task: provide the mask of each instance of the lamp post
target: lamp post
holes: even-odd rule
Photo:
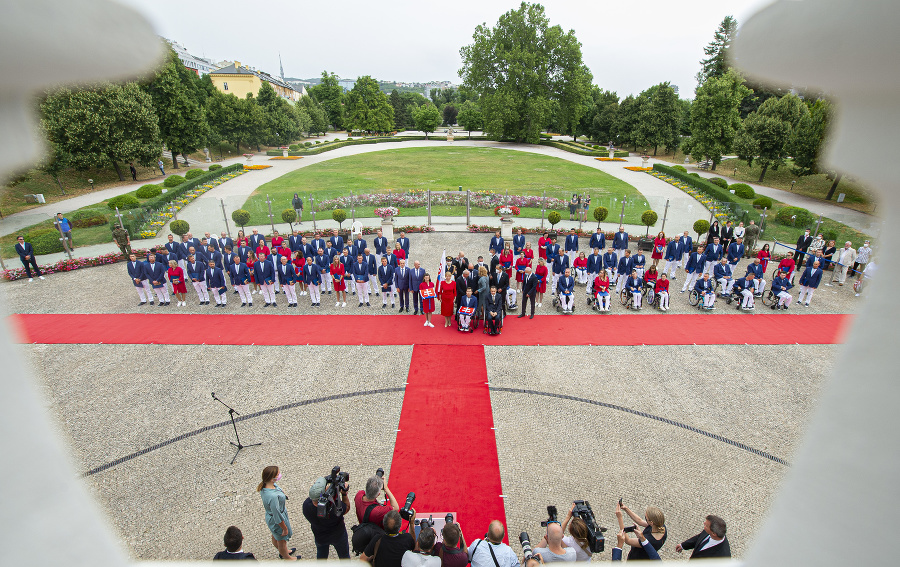
[[[273,235],[275,230],[274,227],[274,216],[272,212],[271,204],[272,204],[270,196],[267,193],[267,198],[266,202],[268,206],[268,217],[269,217],[272,230]]]
[[[765,228],[765,223],[767,216],[767,207],[765,207],[761,215],[760,230],[760,235],[764,234]]]
[[[220,199],[220,203],[223,215],[223,218],[225,222],[226,228],[227,233],[229,238],[231,238],[229,225],[225,209],[224,199]]]
[[[627,198],[627,196],[623,196],[622,207],[622,209],[620,215],[620,226],[622,226],[624,222],[624,215]]]
[[[662,221],[661,230],[663,233],[664,231],[667,215],[667,211],[669,207],[670,200],[668,198],[664,209],[664,216]]]
[[[311,201],[310,209],[312,214],[313,220],[313,224],[314,232],[318,231],[317,230],[316,223],[316,212],[314,202],[315,201],[314,197],[310,197],[310,203]]]
[[[792,180],[790,189],[792,193],[793,192],[794,186],[796,182],[796,180]]]
[[[94,180],[92,179],[88,179],[88,181],[91,186],[91,191],[95,190],[94,189]]]

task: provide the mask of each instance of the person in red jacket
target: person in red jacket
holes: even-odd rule
[[[662,311],[669,311],[669,281],[666,273],[662,272],[656,282],[654,289],[655,292],[659,298],[659,306]]]
[[[582,250],[574,261],[573,266],[578,279],[578,284],[586,285],[588,280],[587,267],[587,259],[585,254]]]
[[[499,258],[499,262],[503,269],[506,273],[508,278],[512,278],[512,267],[514,258],[512,250],[509,242],[507,242],[502,253],[501,253]]]
[[[549,232],[544,232],[542,236],[538,241],[538,257],[546,260],[546,245],[550,243]]]
[[[601,270],[595,279],[593,285],[594,294],[597,299],[600,311],[609,311],[610,301],[610,294],[609,290],[610,286],[610,281],[606,270]]]
[[[336,255],[333,259],[330,269],[330,277],[332,278],[333,288],[336,293],[336,307],[341,306],[346,307],[346,286],[344,277],[345,271],[345,266],[340,262],[340,257]],[[343,293],[343,301],[341,301],[341,296]]]
[[[436,297],[434,284],[431,280],[430,274],[426,272],[419,287],[418,293],[420,294],[421,302],[421,311],[425,316],[426,320],[423,326],[427,326],[433,328],[434,326],[431,322],[432,313],[435,311],[435,301]]]
[[[441,302],[441,314],[445,319],[445,323],[444,327],[450,327],[454,320],[455,312],[454,302],[457,296],[456,283],[451,272],[447,271],[445,282],[442,283],[439,294]]]
[[[271,253],[270,249],[266,244],[265,240],[261,238],[257,247],[255,251],[256,256],[260,256],[264,253],[267,257]]]
[[[792,257],[786,257],[782,259],[778,265],[776,275],[779,273],[787,273],[787,278],[789,281],[792,279],[793,273],[795,269],[796,263]]]
[[[292,263],[295,268],[295,272],[300,276],[297,281],[299,285],[299,289],[298,296],[308,295],[306,283],[302,277],[303,273],[303,268],[306,262],[302,251],[299,250],[294,253]]]
[[[525,269],[532,266],[532,261],[523,254],[519,256],[515,263],[516,273],[515,280],[516,278],[516,289],[521,291],[522,284],[524,277]]]
[[[539,258],[538,265],[533,272],[538,277],[539,281],[537,292],[538,292],[538,301],[537,306],[541,307],[544,294],[546,292],[547,282],[549,271],[546,265],[546,258]]]
[[[273,237],[271,243],[273,249],[281,247],[284,241],[284,239],[280,236],[278,231],[274,229]]]
[[[659,261],[659,260],[663,258],[667,245],[666,238],[664,232],[659,232],[656,238],[653,243],[653,250],[651,256],[653,260],[652,266],[656,267]]]

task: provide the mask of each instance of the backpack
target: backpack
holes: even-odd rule
[[[368,545],[375,536],[385,534],[384,529],[373,523],[369,523],[369,518],[372,511],[379,503],[375,502],[366,508],[362,521],[359,525],[350,527],[353,534],[351,538],[351,545],[353,553],[356,555],[363,553]]]

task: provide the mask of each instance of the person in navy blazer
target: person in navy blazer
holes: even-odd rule
[[[491,238],[489,246],[489,252],[499,254],[503,251],[504,247],[504,240],[501,236],[500,231],[496,231],[494,236]]]
[[[306,252],[305,247],[304,238],[300,235],[298,230],[295,229],[292,233],[288,240],[288,244],[291,251],[294,252],[301,251],[305,253]]]
[[[222,253],[218,251],[210,244],[207,248],[207,262],[213,261],[217,268],[224,271],[224,267],[223,263],[224,257]]]
[[[133,253],[129,255],[129,260],[127,264],[127,270],[134,286],[139,294],[140,300],[139,306],[145,305],[148,301],[153,306],[153,295],[145,271],[144,262],[137,260],[136,255]]]
[[[571,228],[565,239],[564,244],[565,253],[569,259],[569,265],[571,266],[578,254],[579,244],[579,240],[574,228]]]
[[[564,313],[571,313],[574,305],[574,293],[575,281],[571,274],[571,270],[566,268],[563,276],[559,278],[556,288],[561,305]]]
[[[407,261],[400,259],[397,267],[394,271],[394,287],[399,297],[399,312],[403,312],[405,307],[406,312],[409,313],[410,270],[405,265]]]
[[[343,238],[339,235],[337,230],[334,230],[332,235],[329,240],[330,240],[333,249],[339,252],[343,250],[344,246],[344,242]]]
[[[169,305],[169,295],[166,283],[167,267],[162,263],[156,261],[155,255],[152,255],[144,265],[144,274],[157,296],[160,306]]]
[[[258,234],[258,230],[254,228],[250,237],[249,236],[249,241],[254,251],[259,245],[260,240],[264,240],[263,236]]]
[[[716,296],[715,295],[713,283],[710,279],[710,275],[709,272],[704,272],[702,279],[697,280],[694,286],[694,288],[700,295],[703,302],[703,307],[708,310],[715,309],[714,305]]]
[[[734,282],[733,271],[731,265],[727,263],[726,258],[721,258],[720,262],[714,267],[714,278],[722,287],[720,294],[724,297],[730,295]]]
[[[687,255],[692,252],[693,246],[692,239],[688,231],[684,231],[683,235],[679,239],[679,243],[681,247],[682,255],[680,259],[682,263],[682,266],[686,265],[687,259]]]
[[[232,259],[232,262],[228,265],[230,278],[231,276],[232,285],[238,292],[242,302],[242,307],[249,305],[252,306],[252,296],[249,288],[250,278],[250,272],[246,263],[241,261],[240,256],[235,254]]]
[[[387,239],[383,235],[382,230],[378,230],[377,236],[374,240],[375,253],[377,262],[380,266],[381,258],[387,254],[387,249],[388,243]]]
[[[673,238],[667,245],[664,257],[666,261],[662,273],[665,273],[669,279],[674,281],[676,278],[678,265],[683,256],[681,243],[679,239]]]
[[[331,278],[327,275],[331,272],[329,267],[331,262],[330,258],[324,253],[324,246],[320,249],[321,253],[317,252],[315,258],[315,262],[320,269],[323,281],[321,288],[331,294],[333,289],[333,285],[331,282]]]
[[[377,272],[378,264],[376,261],[376,257],[372,254],[370,248],[364,248],[363,255],[364,262],[367,264],[369,272],[369,279],[367,283],[367,293],[370,297],[373,294],[377,284]]]
[[[608,248],[606,253],[603,256],[603,267],[607,272],[608,277],[611,282],[615,281],[618,263],[618,257],[612,248]]]
[[[367,240],[363,239],[361,233],[353,242],[353,243],[358,251],[358,253],[362,253],[367,247]]]
[[[400,232],[400,236],[396,240],[396,242],[400,243],[400,246],[404,251],[406,255],[406,260],[409,261],[410,255],[410,241],[408,237],[406,237],[405,232]]]
[[[723,519],[714,515],[707,515],[704,524],[704,530],[697,535],[677,545],[675,551],[680,553],[684,550],[693,550],[690,559],[709,558],[731,558],[730,545],[726,536],[727,526]]]
[[[221,247],[217,237],[213,236],[212,237],[210,232],[206,232],[205,235],[206,246],[212,246],[217,251],[221,252]]]
[[[623,255],[618,262],[616,284],[616,294],[620,293],[625,284],[625,280],[627,279],[633,268],[633,262],[630,251],[626,249]]]
[[[604,232],[598,227],[593,235],[592,233],[589,243],[589,248],[592,249],[597,248],[602,252],[606,247],[606,240]]]
[[[603,268],[603,256],[600,254],[601,248],[594,248],[593,253],[587,257],[587,263],[586,270],[588,274],[588,281],[593,282]],[[586,295],[591,296],[591,285],[586,285]]]
[[[207,263],[198,258],[191,253],[188,257],[186,264],[185,276],[191,283],[198,295],[199,305],[205,305],[209,303],[209,295],[205,275]]]
[[[686,276],[684,285],[681,291],[683,293],[689,289],[693,288],[704,269],[706,261],[705,250],[705,246],[701,245],[696,250],[690,253],[686,262],[685,267]]]
[[[234,246],[233,239],[227,236],[227,232],[221,232],[218,240],[220,249],[220,251],[227,247],[232,248],[232,250]]]
[[[383,302],[382,309],[385,309],[387,304],[387,298],[390,297],[391,305],[392,310],[395,306],[393,282],[394,284],[394,268],[388,264],[388,258],[382,255],[381,264],[378,268],[377,277]]]
[[[358,307],[362,307],[364,301],[368,307],[370,304],[367,291],[369,276],[369,267],[364,258],[364,254],[360,253],[357,258],[352,267],[352,273],[356,289],[359,302]]]
[[[554,255],[554,260],[551,265],[553,276],[553,280],[551,285],[553,294],[555,294],[557,289],[557,284],[559,280],[570,266],[569,263],[569,257],[566,255],[558,253]],[[548,259],[549,257],[549,250],[548,252]]]
[[[316,233],[315,237],[311,243],[310,243],[313,249],[314,254],[317,254],[319,249],[325,250],[326,246],[326,241],[321,237],[321,233]]]
[[[248,260],[249,254],[252,250],[247,246],[241,245],[236,251],[236,252],[240,259],[242,263],[246,264]]]
[[[706,261],[704,269],[704,273],[711,273],[722,257],[723,259],[724,252],[723,248],[719,241],[719,237],[714,237],[713,244],[708,244],[705,248]]]
[[[167,251],[168,259],[176,261],[183,271],[185,269],[186,249],[179,243],[174,241],[173,234],[168,234],[168,241],[164,245]]]
[[[207,287],[211,290],[216,301],[216,307],[226,308],[227,299],[227,289],[223,270],[212,260],[209,260],[206,272],[206,281]]]
[[[31,269],[33,267],[39,279],[44,280],[44,278],[37,264],[33,248],[30,243],[25,242],[24,237],[20,235],[17,238],[17,244],[15,245],[15,249],[19,256],[21,262],[25,268],[29,281],[33,281]]]
[[[628,248],[629,237],[628,233],[624,231],[624,227],[620,226],[619,231],[614,234],[613,241],[613,248],[616,252],[617,258],[621,259]]]
[[[739,237],[729,244],[727,251],[727,262],[734,268],[744,255],[745,248],[743,244],[743,239]]]
[[[418,315],[422,308],[421,303],[421,297],[419,293],[420,285],[424,280],[425,270],[420,265],[420,261],[414,261],[414,267],[409,272],[409,289],[412,290],[413,303],[414,307],[414,315]]]
[[[823,272],[820,266],[820,262],[816,259],[812,265],[807,266],[802,275],[799,282],[800,288],[800,292],[798,298],[798,305],[802,304],[806,306],[809,306],[813,293],[820,285]],[[804,297],[806,298],[805,304]]]
[[[521,254],[523,249],[525,248],[526,240],[524,235],[522,229],[518,229],[516,235],[512,238],[513,250],[514,255],[517,259]]]
[[[475,310],[470,314],[459,314],[459,318],[460,328],[463,330],[468,330],[472,316],[478,312],[478,298],[473,293],[473,289],[469,286],[460,300],[460,308],[466,307]]]
[[[281,256],[280,262],[276,267],[276,275],[288,301],[288,307],[297,307],[297,299],[295,287],[295,283],[297,279],[295,268],[287,256]]]
[[[259,286],[265,301],[264,307],[268,307],[271,305],[276,305],[274,293],[274,284],[276,276],[273,265],[265,253],[260,253],[254,265],[254,277],[255,281]]]
[[[556,242],[555,236],[545,245],[545,251],[547,262],[551,266],[560,252],[560,246]]]
[[[193,256],[198,260],[202,262],[204,266],[205,266],[209,259],[205,248],[196,248],[193,246],[189,246],[188,251],[188,257]]]
[[[744,310],[753,310],[755,307],[754,297],[755,283],[755,277],[753,272],[748,272],[745,276],[734,280],[734,291],[742,296],[741,307]]]
[[[624,288],[631,292],[633,300],[633,308],[637,310],[641,310],[642,294],[644,284],[643,280],[636,269],[632,269],[630,276],[626,280]]]
[[[303,270],[304,278],[304,282],[307,284],[312,306],[320,306],[320,286],[322,282],[322,271],[316,263],[314,257],[311,255],[306,258],[306,263]]]
[[[766,284],[764,277],[764,272],[760,258],[756,257],[747,267],[746,272],[747,274],[752,273],[754,274],[754,282],[755,286],[754,295],[758,297],[762,295],[762,291]]]

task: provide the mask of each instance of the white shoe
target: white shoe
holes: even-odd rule
[[[427,327],[428,326],[428,322],[426,321],[423,326]]]
[[[342,307],[346,307],[347,303],[346,305],[346,302],[342,302]]]
[[[428,325],[429,327],[434,328],[434,324],[433,324],[429,322]]]
[[[46,279],[42,276],[39,276],[39,279],[44,280]]]
[[[542,305],[542,303],[538,303],[538,307],[541,307]]]
[[[254,290],[250,293],[253,294],[257,294],[257,292],[258,291]]]
[[[33,278],[29,278],[28,280],[29,282],[33,282]]]

